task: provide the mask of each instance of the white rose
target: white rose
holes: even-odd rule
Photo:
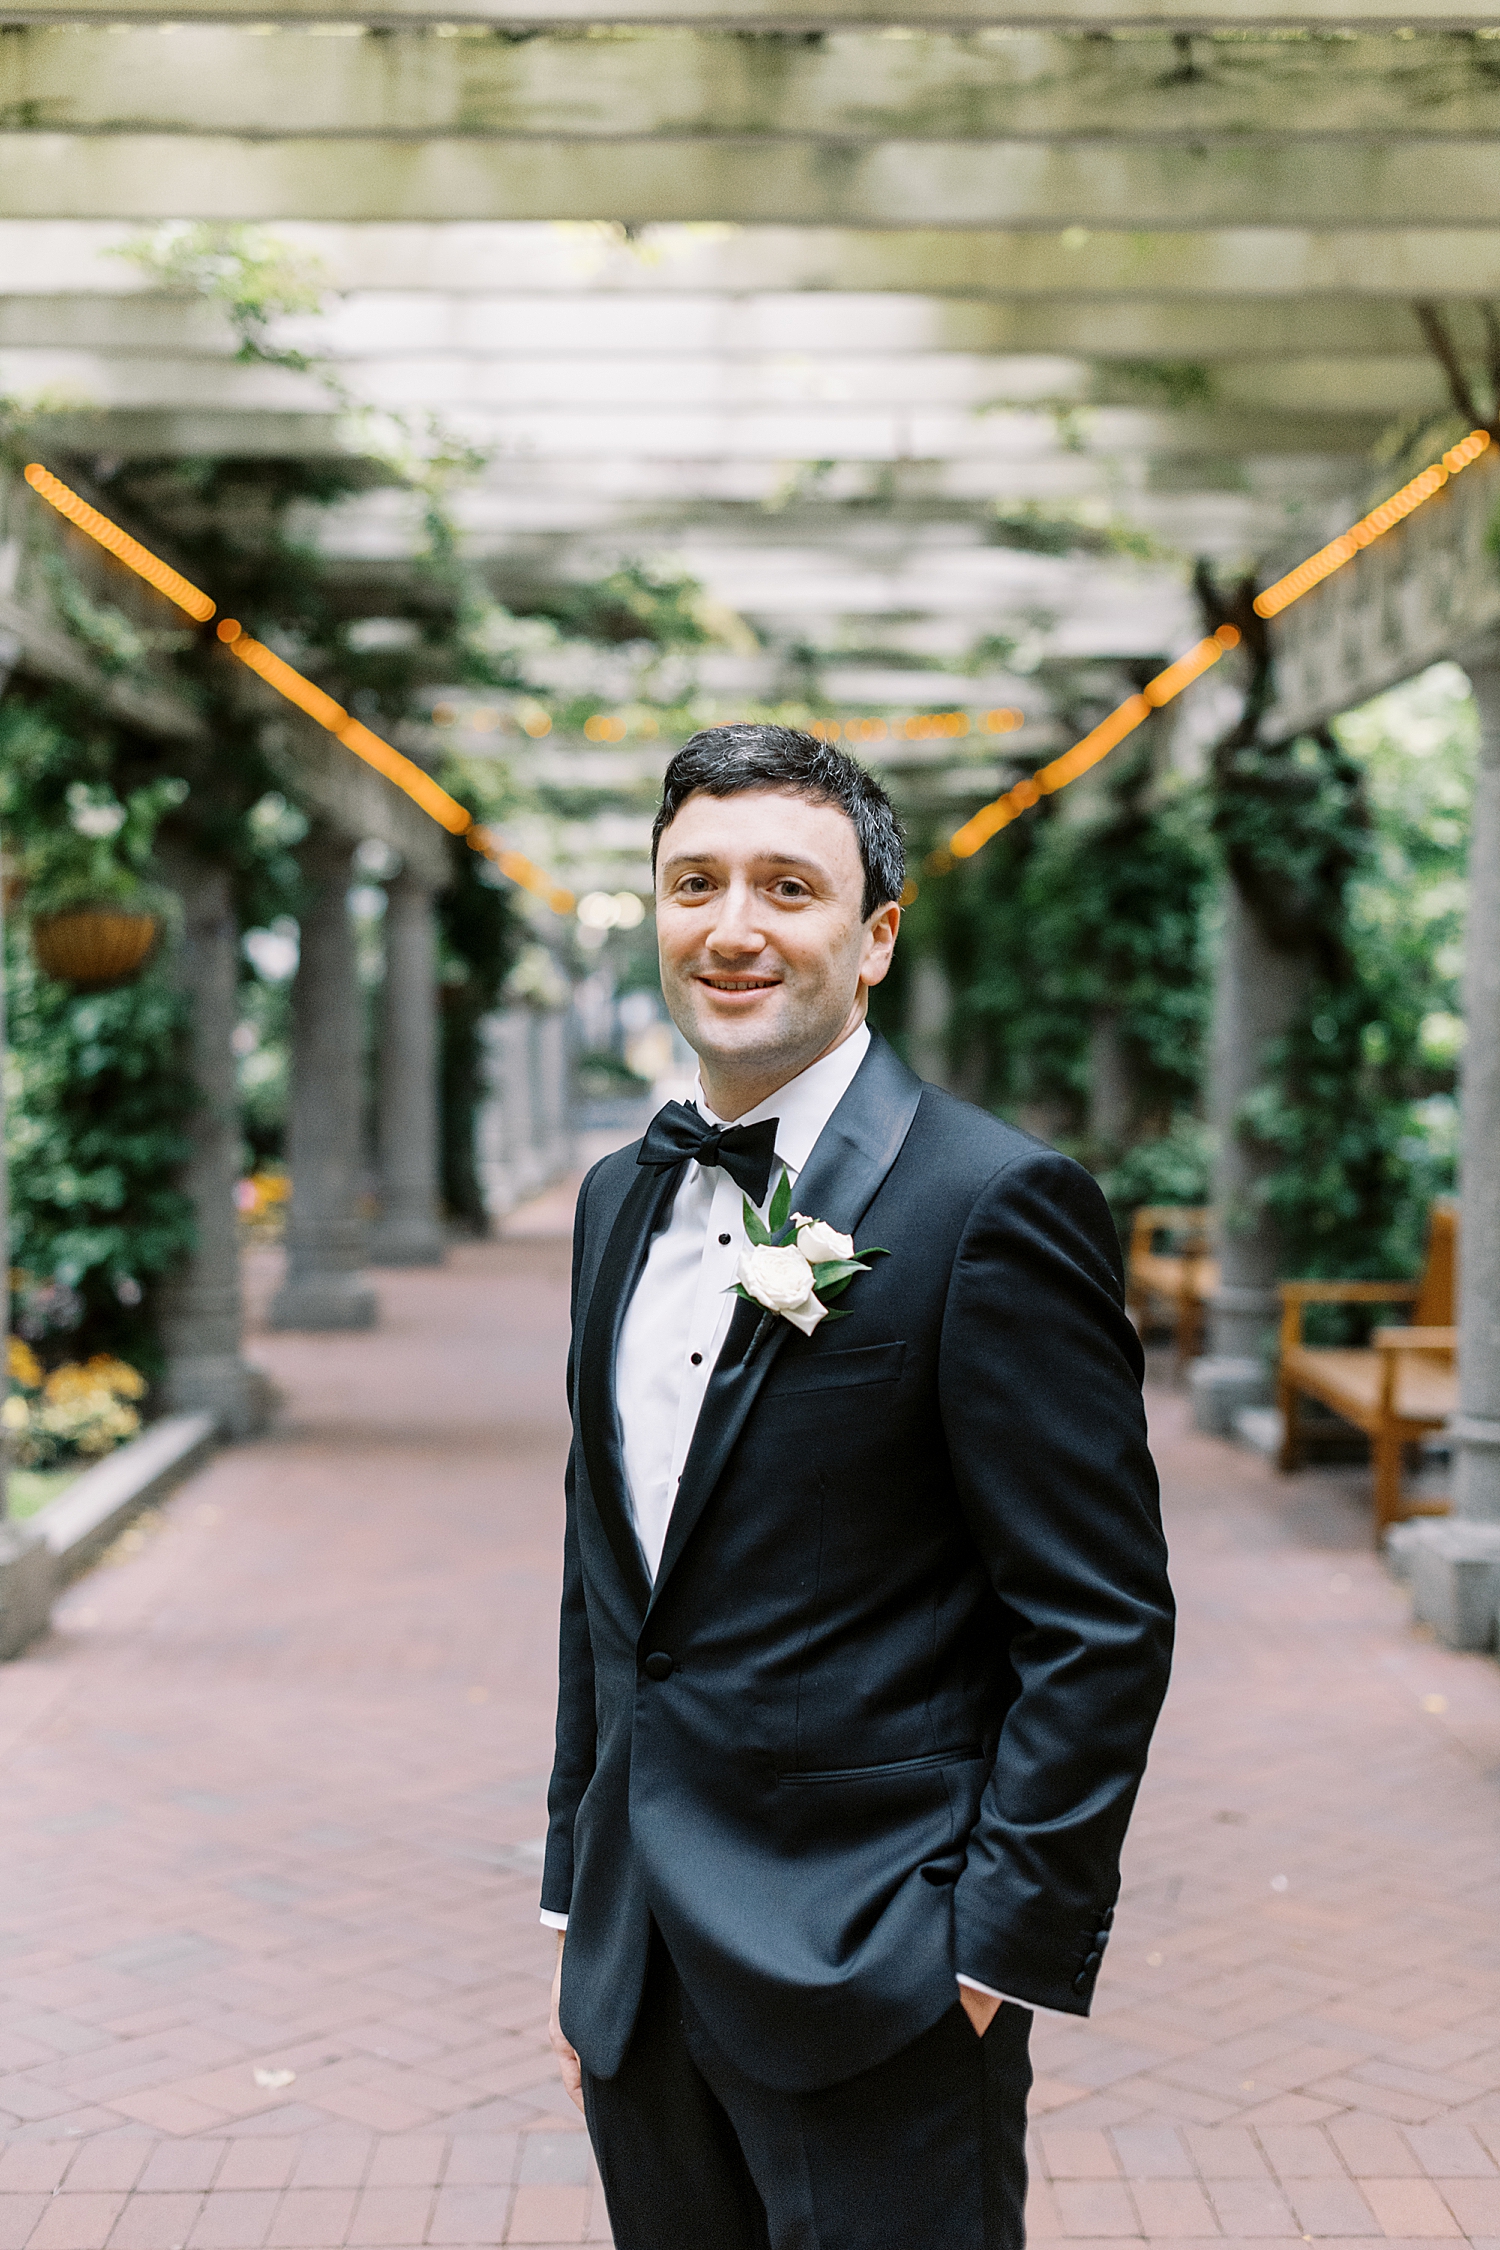
[[[738,1262],[737,1279],[750,1296],[765,1308],[786,1318],[803,1333],[810,1336],[827,1312],[814,1295],[814,1279],[809,1262],[797,1247],[751,1246],[742,1251]]]
[[[807,1218],[800,1214],[793,1214],[797,1229],[796,1246],[803,1257],[812,1265],[854,1258],[853,1236],[839,1232],[826,1222]]]

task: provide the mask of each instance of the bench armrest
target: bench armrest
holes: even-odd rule
[[[1303,1280],[1283,1282],[1278,1285],[1282,1304],[1281,1345],[1283,1350],[1300,1345],[1302,1340],[1303,1307],[1310,1303],[1398,1303],[1415,1301],[1420,1285],[1415,1282]]]
[[[1421,1284],[1414,1282],[1307,1280],[1279,1283],[1278,1288],[1283,1304],[1306,1303],[1414,1302]]]
[[[1406,1350],[1457,1351],[1458,1329],[1452,1326],[1408,1327],[1395,1326],[1374,1330],[1371,1341],[1376,1350],[1395,1352]]]

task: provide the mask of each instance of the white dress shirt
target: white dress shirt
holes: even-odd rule
[[[722,1168],[688,1162],[666,1223],[654,1237],[620,1332],[615,1368],[615,1386],[630,1510],[639,1543],[653,1580],[659,1567],[678,1486],[711,1374],[737,1303],[732,1288],[745,1241],[741,1188]],[[733,1123],[746,1126],[776,1118],[775,1162],[762,1216],[785,1165],[794,1191],[817,1141],[858,1070],[871,1042],[863,1024],[847,1040]],[[700,1080],[693,1091],[692,1103],[711,1125],[727,1125],[707,1103]],[[540,1918],[549,1928],[566,1929],[568,1915],[544,1910]],[[958,1981],[994,1998],[1006,1997],[963,1975]]]
[[[733,1289],[739,1257],[746,1244],[740,1186],[720,1167],[689,1162],[680,1181],[668,1220],[654,1238],[620,1332],[615,1376],[628,1494],[634,1525],[651,1577],[657,1573],[677,1490],[709,1380],[737,1303]],[[785,1165],[794,1186],[818,1139],[865,1057],[871,1036],[863,1025],[839,1046],[734,1122],[746,1126],[776,1118],[776,1156],[767,1201]],[[710,1125],[727,1124],[710,1109],[700,1082],[691,1099]]]

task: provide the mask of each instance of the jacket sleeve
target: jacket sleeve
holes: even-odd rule
[[[1169,1676],[1174,1613],[1141,1393],[1142,1353],[1124,1310],[1118,1246],[1111,1215],[1094,1180],[1073,1161],[1038,1147],[1002,1169],[978,1198],[959,1248],[945,1312],[939,1369],[942,1417],[959,1498],[1000,1604],[1016,1686],[954,1897],[956,1970],[1020,2000],[1074,2014],[1087,2014],[1118,1891],[1120,1852]]]
[[[585,1600],[576,1518],[578,1440],[575,1423],[565,1474],[565,1530],[560,1632],[558,1700],[554,1764],[548,1792],[549,1821],[540,1905],[544,1913],[568,1914],[573,1876],[573,1830],[577,1808],[594,1772],[597,1742],[594,1667]],[[567,1392],[570,1415],[573,1411],[578,1295],[591,1172],[580,1190],[574,1224],[571,1313],[573,1335],[567,1362]]]

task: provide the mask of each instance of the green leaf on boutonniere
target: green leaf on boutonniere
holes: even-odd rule
[[[830,1287],[846,1285],[855,1273],[870,1270],[859,1258],[823,1262],[813,1265],[814,1287],[819,1294],[825,1293]]]
[[[769,1227],[773,1236],[778,1235],[786,1225],[790,1213],[792,1193],[789,1171],[784,1164],[780,1179],[772,1195],[767,1216]]]
[[[771,1232],[762,1221],[748,1197],[742,1196],[743,1222],[748,1239],[752,1246],[761,1247],[770,1246],[773,1238]]]

